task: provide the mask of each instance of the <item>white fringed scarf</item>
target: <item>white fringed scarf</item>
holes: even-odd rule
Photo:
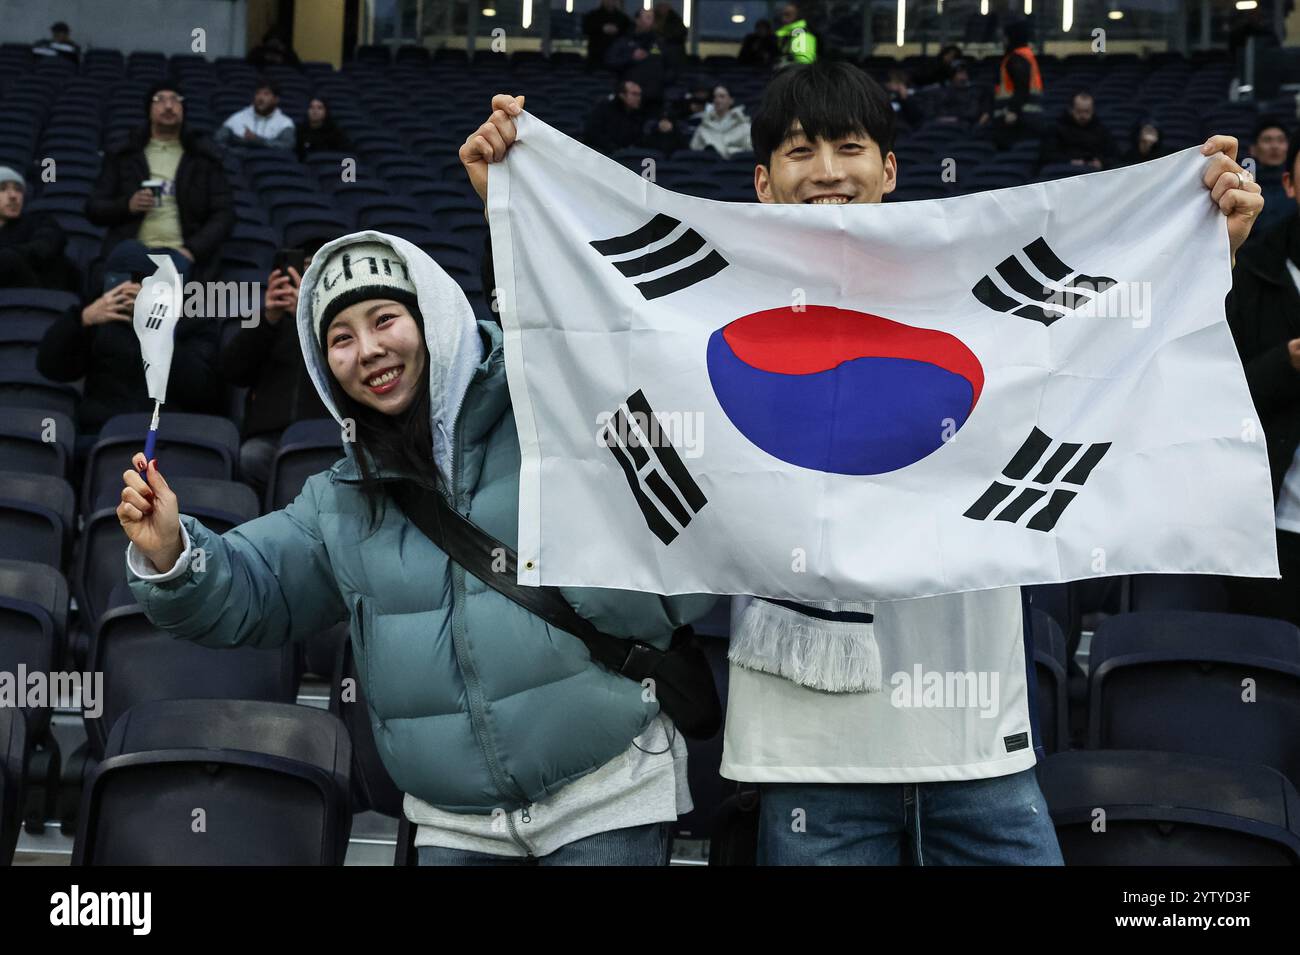
[[[872,622],[821,619],[759,598],[752,598],[732,628],[728,659],[738,666],[779,676],[805,687],[835,693],[880,692],[882,680],[880,654]],[[828,601],[819,603],[807,602],[805,606],[837,613],[873,613],[873,603]]]

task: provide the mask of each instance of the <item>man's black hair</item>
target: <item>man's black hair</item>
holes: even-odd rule
[[[58,21],[53,24],[50,29],[52,34],[59,33],[70,33],[70,29],[67,23],[62,21]]]
[[[1254,128],[1252,135],[1252,142],[1258,139],[1261,134],[1270,129],[1276,128],[1281,130],[1288,138],[1289,143],[1291,139],[1291,132],[1279,117],[1271,115],[1266,115],[1258,120]]]
[[[252,91],[255,93],[263,89],[269,89],[276,97],[280,97],[280,90],[278,84],[267,78],[258,78]]]
[[[776,75],[767,87],[751,126],[751,137],[756,158],[761,165],[770,165],[771,155],[793,134],[796,122],[810,142],[819,139],[833,140],[865,133],[878,145],[882,158],[892,150],[895,134],[895,118],[888,96],[880,85],[858,67],[847,61],[819,60],[811,64],[789,66]]]
[[[1300,129],[1296,129],[1288,132],[1288,148],[1286,162],[1283,172],[1289,173],[1296,179],[1295,167],[1298,155],[1300,157]]]

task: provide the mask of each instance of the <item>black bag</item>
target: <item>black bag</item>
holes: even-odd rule
[[[685,736],[695,739],[710,739],[722,727],[722,708],[709,663],[688,625],[673,633],[669,650],[664,651],[643,642],[621,638],[602,632],[575,611],[555,586],[528,587],[517,584],[517,554],[453,509],[440,493],[407,480],[389,482],[390,496],[410,521],[448,556],[479,580],[553,626],[577,637],[586,644],[594,660],[640,684],[648,678],[662,710]]]

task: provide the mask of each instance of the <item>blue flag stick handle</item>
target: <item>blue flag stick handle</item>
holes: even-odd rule
[[[155,404],[149,430],[146,439],[144,453],[147,467],[148,462],[154,459],[161,403],[155,400]]]

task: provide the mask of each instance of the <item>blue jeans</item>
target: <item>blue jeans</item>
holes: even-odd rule
[[[1033,769],[1009,775],[968,781],[892,784],[762,784],[757,862],[762,865],[1064,865],[1056,835]]]
[[[473,851],[429,846],[418,847],[418,863],[422,866],[511,866],[530,865],[553,866],[667,866],[672,842],[670,824],[665,822],[606,831],[571,842],[542,857],[519,857],[495,855]]]

